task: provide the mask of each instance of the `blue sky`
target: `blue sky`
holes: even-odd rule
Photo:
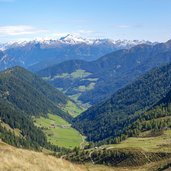
[[[135,39],[157,41],[166,41],[171,38],[171,0],[0,0],[0,41],[2,42],[20,40],[27,40],[41,38],[50,39],[48,38],[56,39],[69,33],[84,37],[95,38],[129,39],[131,40]]]

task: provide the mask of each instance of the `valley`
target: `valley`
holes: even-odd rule
[[[9,153],[13,153],[13,157],[12,164],[18,166],[22,171],[23,166],[20,161],[28,163],[28,168],[33,167],[38,170],[42,170],[41,162],[34,162],[39,157],[48,162],[49,158],[53,158],[52,168],[47,164],[44,169],[52,170],[61,164],[64,171],[66,169],[84,171],[104,171],[108,170],[115,171],[127,171],[131,170],[148,171],[163,171],[171,166],[171,98],[171,87],[170,83],[171,77],[171,64],[167,64],[160,66],[154,68],[143,75],[112,94],[112,95],[91,107],[91,103],[84,103],[79,99],[83,94],[96,88],[98,81],[97,76],[92,77],[96,65],[91,66],[90,62],[86,62],[86,66],[90,69],[85,71],[85,62],[78,60],[78,61],[69,61],[67,65],[65,63],[59,64],[60,68],[55,66],[53,70],[59,72],[59,75],[49,76],[41,78],[35,74],[21,67],[14,67],[1,72],[0,77],[0,137],[2,142],[0,148],[5,147]],[[88,82],[85,84],[79,84],[73,88],[73,94],[68,95],[67,92],[62,93],[58,90],[66,91],[65,88],[69,88],[70,83],[76,84],[75,80]],[[57,88],[53,87],[56,82],[67,87]],[[10,170],[11,165],[0,165],[0,167]],[[69,73],[66,72],[70,63],[74,63]],[[16,161],[15,155],[25,155],[24,159],[19,157]],[[25,148],[29,150],[28,157],[25,153],[25,150],[16,148]],[[35,156],[33,161],[29,158],[31,154]],[[8,155],[2,158],[8,162]],[[51,68],[46,70],[47,73],[52,71]],[[21,151],[16,154],[12,150],[16,151]],[[16,146],[12,147],[6,144]],[[163,44],[164,48],[167,45]]]
[[[72,148],[76,146],[80,146],[80,144],[83,140],[82,136],[75,130],[71,128],[71,124],[72,116],[76,116],[80,113],[82,109],[67,97],[63,94],[32,73],[20,67],[15,67],[4,71],[0,73],[0,109],[0,120],[1,118],[0,128],[2,132],[1,135],[2,140],[10,144],[15,146],[20,147],[20,146],[38,150],[41,147],[49,148],[51,151],[55,147],[57,151],[61,151],[60,150],[57,145],[61,147],[65,147]],[[34,125],[33,119],[37,118],[37,125]],[[42,132],[49,128],[46,135]],[[49,111],[55,114],[53,115],[48,115]],[[53,124],[58,125],[52,129]]]
[[[57,146],[69,148],[80,147],[80,144],[84,142],[84,137],[77,131],[71,127],[71,124],[64,120],[60,117],[56,115],[50,114],[48,114],[47,118],[43,117],[34,117],[33,119],[33,123],[34,121],[35,125],[41,128],[47,137],[47,140],[54,145],[58,145]]]
[[[133,124],[136,120],[140,119],[149,120],[151,118],[155,119],[160,116],[170,115],[169,105],[167,110],[157,107],[153,112],[152,108],[159,104],[163,101],[166,106],[170,103],[170,90],[171,86],[170,83],[171,69],[171,65],[169,64],[151,70],[141,77],[134,82],[126,86],[115,93],[108,99],[98,104],[91,107],[76,118],[74,120],[73,126],[81,132],[87,136],[88,140],[96,142],[97,141],[107,140],[109,138],[115,137],[119,136],[125,132],[129,130],[129,126],[134,126]],[[142,129],[142,124],[141,122],[136,126],[138,129]],[[132,134],[130,129],[130,134],[136,135],[136,130]],[[148,128],[148,125],[143,126]],[[151,114],[149,110],[150,110],[151,108]],[[124,140],[125,135],[123,135]]]
[[[149,45],[145,44],[138,45],[129,49],[125,49],[113,52],[105,55],[93,61],[75,60],[71,60],[54,65],[46,68],[37,72],[36,73],[52,85],[60,90],[68,96],[72,98],[77,104],[81,105],[86,109],[93,105],[95,105],[100,102],[108,98],[120,89],[124,87],[137,79],[142,76],[147,72],[154,68],[171,62],[171,56],[170,58],[171,50],[171,41],[168,42]]]
[[[126,0],[51,0],[0,0],[0,52],[0,171],[171,171],[171,27],[170,23],[171,13],[171,0]]]

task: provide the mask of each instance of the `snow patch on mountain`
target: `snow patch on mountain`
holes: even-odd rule
[[[2,44],[0,44],[0,50],[5,50],[9,48],[18,47],[23,47],[29,44],[39,44],[42,46],[49,47],[53,46],[69,44],[72,45],[84,44],[92,46],[97,45],[106,44],[110,44],[119,48],[130,48],[137,45],[142,44],[153,44],[152,42],[143,40],[122,40],[104,39],[91,39],[79,37],[78,35],[70,34],[67,35],[58,39],[46,39],[40,38],[42,39],[37,39],[30,41],[24,41],[10,42]]]

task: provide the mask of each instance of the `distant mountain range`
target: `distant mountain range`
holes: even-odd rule
[[[145,73],[151,69],[157,66],[171,62],[171,41],[165,43],[161,43],[154,45],[149,45],[145,44],[139,45],[129,49],[119,50],[106,55],[102,57],[97,60],[90,62],[85,61],[81,60],[73,60],[64,62],[45,69],[38,72],[38,76],[39,75],[64,92],[75,100],[84,104],[88,104],[92,105],[104,100],[109,97],[115,92]]]
[[[119,40],[115,41],[110,39],[87,39],[79,37],[72,35],[68,35],[56,40],[39,40],[19,42],[0,44],[0,48],[3,53],[0,57],[0,70],[2,70],[17,65],[22,66],[33,71],[37,71],[46,67],[68,60],[75,59],[79,59],[89,61],[94,60],[108,53],[121,49],[128,49],[136,45],[141,44],[154,44],[148,41],[141,41],[135,40],[131,41],[125,40]]]

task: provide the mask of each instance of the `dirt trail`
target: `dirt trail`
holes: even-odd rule
[[[82,137],[82,142],[80,144],[80,149],[84,149],[85,139],[85,137],[81,135]]]

